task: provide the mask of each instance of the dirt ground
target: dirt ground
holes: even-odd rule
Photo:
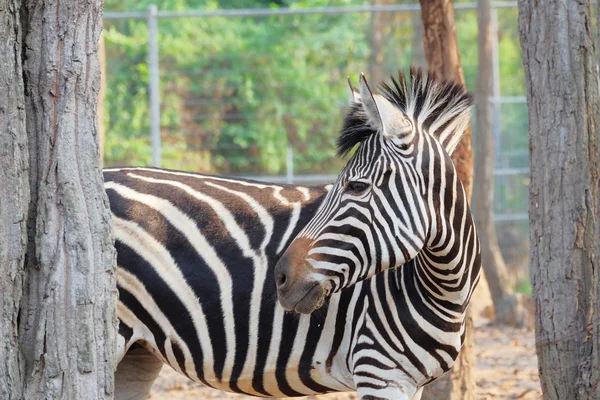
[[[533,331],[493,326],[479,320],[476,324],[475,349],[477,359],[475,373],[477,384],[477,390],[476,399],[481,400],[508,400],[519,399],[528,400],[541,399],[541,391],[537,371]],[[165,366],[160,376],[155,383],[151,396],[152,400],[186,400],[197,399],[244,400],[257,399],[254,397],[241,396],[214,390],[193,382],[175,372],[170,368]],[[353,394],[331,394],[309,398],[320,400],[347,400],[358,398]]]

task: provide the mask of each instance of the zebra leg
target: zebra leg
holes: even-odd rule
[[[423,387],[422,386],[419,390],[418,389],[416,393],[413,397],[412,400],[420,400],[423,392]]]
[[[367,372],[369,368],[359,368],[365,372],[354,375],[355,383],[360,400],[420,400],[423,388],[417,389],[413,380],[408,378],[405,374],[400,371],[394,370],[383,370],[377,369]]]
[[[360,400],[419,400],[421,396],[421,393],[412,391],[415,395],[410,394],[411,391],[404,390],[403,388],[389,386],[385,388],[377,390],[370,388],[367,390],[361,390],[361,388],[358,389],[358,393]]]
[[[158,358],[139,345],[134,344],[120,362],[115,373],[115,400],[145,400],[149,397],[150,391],[155,380],[158,376],[164,363]]]
[[[410,395],[410,391],[407,391],[402,388],[394,387],[387,387],[387,388],[378,390],[374,390],[371,388],[368,390],[363,390],[359,389],[358,393],[360,400],[421,400],[422,390],[417,391],[414,395]]]

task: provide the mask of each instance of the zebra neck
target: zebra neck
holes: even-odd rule
[[[466,310],[473,292],[479,280],[481,265],[478,237],[471,219],[467,218],[466,223],[462,225],[460,231],[453,234],[456,239],[442,251],[436,251],[426,248],[420,252],[414,260],[414,279],[424,297],[437,306],[444,309],[457,320],[464,321]]]

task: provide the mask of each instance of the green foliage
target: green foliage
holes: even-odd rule
[[[357,53],[368,56],[363,35],[368,19],[347,15],[339,16],[299,16],[260,18],[195,18],[163,19],[159,21],[159,44],[161,72],[161,125],[163,133],[163,158],[165,166],[196,170],[202,169],[227,173],[281,173],[285,168],[285,149],[290,141],[301,152],[296,157],[298,171],[309,170],[315,165],[332,159],[341,105],[346,97],[345,70],[352,65]],[[108,165],[125,163],[146,164],[151,160],[148,136],[146,40],[147,32],[145,20],[106,22],[107,67],[108,71],[106,161]],[[175,0],[161,2],[160,7],[164,10],[209,9],[237,7],[237,1],[209,1]],[[109,1],[105,2],[107,11],[144,10],[151,1]],[[287,5],[287,2],[253,1],[255,7]],[[295,2],[294,7],[326,5],[324,1]],[[327,172],[336,172],[340,165],[334,160]],[[309,147],[308,142],[323,145],[316,150]],[[352,69],[360,71],[359,62]],[[351,3],[338,0],[337,5]]]

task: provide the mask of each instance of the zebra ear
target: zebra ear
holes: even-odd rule
[[[448,123],[448,121],[446,121],[440,132],[436,135],[439,141],[450,156],[453,153],[460,142],[464,133],[467,128],[470,121],[470,111],[468,107],[465,107],[464,111],[458,115]]]
[[[373,95],[367,83],[364,73],[361,73],[359,81],[360,93],[360,97],[362,101],[363,107],[368,117],[369,123],[372,127],[378,130],[382,129],[382,121]]]
[[[355,103],[361,103],[361,99],[360,94],[357,88],[354,87],[351,81],[349,76],[348,75],[347,80],[349,87],[350,92],[349,99],[350,104]]]
[[[369,118],[369,124],[382,133],[384,137],[391,138],[404,136],[412,132],[413,126],[409,118],[397,107],[381,95],[372,93],[366,81],[364,74],[361,74],[360,83],[360,97],[365,111]]]

